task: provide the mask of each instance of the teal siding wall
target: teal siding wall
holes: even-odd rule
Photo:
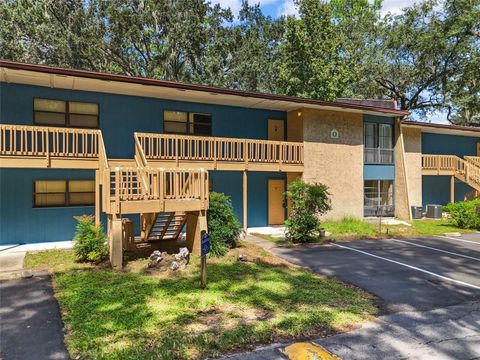
[[[94,206],[84,207],[33,208],[33,181],[41,179],[94,179],[94,172],[81,170],[55,170],[33,169],[2,169],[0,173],[0,244],[71,240],[75,230],[75,223],[74,216],[86,214],[94,214]]]
[[[248,204],[247,221],[248,227],[268,226],[268,179],[286,179],[285,173],[271,172],[249,172],[248,177],[247,200]],[[243,223],[243,174],[240,172],[224,171],[212,171],[208,174],[213,181],[213,191],[224,193],[231,197],[232,202],[235,212],[241,223]]]
[[[26,85],[0,83],[0,123],[22,124],[29,125],[33,124],[33,98],[37,97],[68,100],[86,101],[100,103],[100,127],[102,131],[108,156],[112,158],[132,158],[134,153],[133,133],[137,131],[162,133],[163,129],[163,110],[170,110],[206,112],[212,114],[213,136],[264,139],[268,138],[268,119],[286,119],[286,112],[194,103],[92,92],[56,89]],[[94,175],[92,171],[52,170],[1,169],[0,174],[0,199],[0,243],[17,243],[70,240],[74,234],[75,224],[73,216],[94,213],[94,207],[48,208],[32,208],[33,180],[38,179],[93,179]],[[248,226],[267,226],[268,195],[267,182],[269,177],[285,177],[280,173],[249,173],[248,196]],[[224,192],[231,196],[236,213],[242,221],[242,174],[238,172],[210,172],[215,191]],[[138,234],[138,216],[130,216],[136,222]]]
[[[460,157],[476,155],[476,144],[480,141],[480,137],[472,137],[452,135],[425,133],[422,133],[422,154],[435,154],[456,155]],[[430,204],[437,204],[444,205],[450,202],[450,176],[422,176],[422,198],[423,206]],[[455,201],[463,201],[465,195],[473,189],[469,186],[459,180],[455,180]]]
[[[452,135],[438,134],[426,133],[422,133],[422,154],[437,154],[456,155],[460,157],[469,156],[476,156],[476,144],[480,141],[480,137],[476,137]]]
[[[66,100],[75,100],[99,103],[100,110],[100,127],[102,131],[108,156],[112,158],[132,158],[134,153],[133,132],[163,132],[163,110],[193,111],[204,112],[212,114],[213,136],[228,137],[268,139],[268,118],[286,120],[286,112],[266,110],[165,100],[142,97],[49,88],[26,85],[0,83],[1,103],[0,122],[6,123],[32,125],[33,121],[33,98],[38,97]]]
[[[364,180],[395,180],[395,165],[364,165]]]

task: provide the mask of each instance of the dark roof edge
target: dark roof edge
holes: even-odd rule
[[[441,124],[432,123],[428,123],[416,121],[405,120],[401,122],[403,125],[412,126],[426,127],[428,128],[447,129],[461,131],[477,132],[480,133],[480,128],[457,125]]]
[[[169,87],[170,88],[189,90],[207,92],[234,96],[258,98],[267,100],[286,101],[302,104],[307,104],[340,108],[345,108],[375,112],[388,114],[398,116],[405,116],[411,114],[407,111],[388,109],[384,108],[369,106],[330,102],[291,96],[279,95],[264,93],[237,90],[194,84],[129,76],[107,73],[58,67],[43,65],[23,63],[4,60],[0,60],[0,66],[12,69],[41,72],[51,74],[82,77],[102,80],[124,82],[139,84],[144,85]]]

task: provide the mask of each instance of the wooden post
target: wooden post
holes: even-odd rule
[[[451,177],[451,191],[450,202],[455,202],[455,177],[453,174]]]
[[[199,255],[201,251],[201,234],[202,230],[207,231],[206,211],[204,209],[203,211],[189,212],[187,213],[186,228],[186,245],[190,252],[196,255]]]
[[[109,231],[108,237],[109,239],[109,251],[110,261],[112,268],[116,270],[122,269],[123,265],[123,241],[122,222],[121,218],[116,215],[109,215],[108,217],[109,227],[108,225]]]
[[[243,171],[243,227],[244,231],[247,231],[247,209],[248,197],[247,199],[248,191],[248,183],[247,170]]]
[[[101,192],[100,185],[100,177],[99,170],[95,170],[95,223],[96,225],[100,225],[100,205],[101,207],[100,200],[100,190]]]

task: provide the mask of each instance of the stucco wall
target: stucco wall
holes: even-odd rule
[[[338,219],[348,215],[359,218],[363,218],[363,118],[361,114],[353,114],[329,111],[302,109],[305,160],[304,181],[321,182],[328,186],[331,194],[332,204],[332,209],[325,218]],[[331,129],[336,129],[339,133],[338,139],[331,139]]]
[[[420,206],[422,202],[422,140],[421,129],[409,128],[403,128],[403,133],[405,152],[406,174],[407,175],[409,199],[411,205]]]

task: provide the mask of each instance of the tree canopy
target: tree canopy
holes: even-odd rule
[[[381,16],[381,0],[295,0],[299,15],[274,18],[265,15],[259,6],[244,1],[237,17],[230,10],[203,0],[5,0],[0,3],[0,58],[10,60],[205,84],[254,91],[270,92],[329,100],[344,97],[396,99],[400,108],[424,115],[440,110],[446,112],[451,122],[470,125],[480,123],[480,0],[424,0],[396,15]]]

